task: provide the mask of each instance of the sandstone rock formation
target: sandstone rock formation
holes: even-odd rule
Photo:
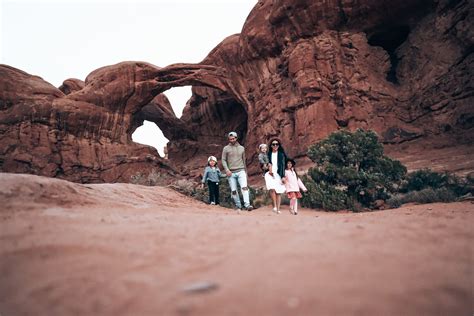
[[[77,182],[99,182],[130,181],[130,176],[140,171],[149,172],[154,168],[196,176],[210,154],[219,156],[229,130],[236,130],[246,146],[250,173],[257,172],[256,147],[275,135],[281,138],[290,156],[303,160],[309,146],[339,128],[370,128],[376,130],[392,152],[397,153],[413,144],[426,147],[430,156],[436,153],[430,149],[448,146],[462,146],[467,160],[474,160],[473,139],[474,114],[473,103],[473,5],[470,1],[426,0],[403,1],[395,3],[384,0],[344,1],[264,0],[258,2],[250,14],[241,33],[227,37],[199,64],[176,64],[161,68],[142,62],[126,62],[94,70],[84,81],[69,79],[58,89],[36,77],[7,66],[0,66],[0,167],[2,171],[32,173],[66,178]],[[169,161],[162,160],[154,149],[131,142],[131,134],[145,119],[155,122],[170,141],[168,148]],[[193,93],[180,119],[176,118],[165,96],[159,94],[171,87],[193,85]]]
[[[0,138],[1,167],[3,171],[30,173],[63,178],[78,182],[101,182],[130,181],[130,177],[140,171],[148,172],[155,168],[164,172],[172,171],[152,148],[131,142],[132,114],[136,106],[140,107],[152,100],[154,96],[148,93],[140,96],[142,86],[149,83],[140,80],[140,74],[157,70],[150,64],[122,63],[112,69],[102,68],[89,75],[83,88],[74,92],[67,88],[71,92],[67,95],[41,79],[8,66],[0,66],[1,112],[0,128],[2,132]],[[132,100],[127,108],[127,100]],[[119,79],[109,81],[110,77]]]
[[[253,149],[261,142],[272,136],[280,136],[291,156],[304,157],[308,146],[339,128],[354,129],[358,127],[376,129],[385,144],[400,144],[422,138],[428,143],[428,149],[445,144],[457,144],[470,147],[471,159],[474,154],[472,149],[474,112],[472,92],[473,54],[473,5],[467,1],[418,1],[394,3],[387,1],[260,1],[249,15],[241,34],[227,39],[206,58],[202,63],[224,66],[231,74],[235,87],[246,99],[243,103],[235,98],[229,101],[229,95],[212,89],[195,87],[191,105],[181,119],[198,121],[203,125],[213,125],[216,105],[223,107],[233,102],[242,104],[231,106],[246,114],[247,122],[240,131],[244,135],[252,166],[256,165],[256,156]],[[399,151],[399,145],[392,151]]]
[[[59,91],[60,90],[66,95],[70,94],[70,93],[78,91],[84,88],[85,84],[82,80],[71,78],[69,79],[65,80],[61,86],[59,87]]]

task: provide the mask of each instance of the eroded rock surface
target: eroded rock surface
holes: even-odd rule
[[[0,66],[1,112],[0,128],[2,132],[0,137],[1,167],[3,171],[30,173],[63,178],[78,182],[101,182],[130,181],[130,177],[140,171],[149,172],[154,169],[166,172],[172,171],[152,147],[136,144],[131,141],[131,130],[134,111],[153,100],[153,95],[141,87],[150,83],[142,81],[139,74],[158,70],[157,68],[143,63],[123,63],[112,67],[104,67],[90,74],[86,80],[84,88],[66,95],[58,89],[39,78],[7,66]]]
[[[466,160],[473,160],[474,116],[473,101],[473,4],[468,1],[434,1],[420,0],[396,3],[378,0],[354,1],[265,0],[256,3],[240,33],[224,39],[200,64],[175,64],[162,68],[143,62],[126,62],[94,70],[84,81],[69,79],[58,89],[39,78],[5,65],[0,66],[0,155],[1,171],[24,172],[64,178],[80,182],[128,182],[133,174],[153,170],[190,175],[198,175],[210,154],[219,156],[229,131],[236,130],[246,147],[250,174],[258,172],[256,146],[274,136],[281,138],[289,155],[303,162],[308,147],[337,129],[371,128],[375,130],[395,155],[403,151],[425,155],[425,167],[438,149],[460,147]],[[133,143],[130,135],[145,119],[155,122],[170,141],[168,148],[169,160],[161,159],[153,148]],[[167,99],[160,93],[173,87],[193,85],[193,94],[179,120],[175,115]],[[410,150],[412,146],[427,148],[422,152]]]
[[[215,118],[217,110],[226,104],[242,111],[247,115],[247,123],[240,130],[237,124],[233,124],[244,136],[252,166],[257,166],[255,148],[273,136],[280,136],[290,156],[303,158],[309,146],[339,128],[371,128],[378,132],[383,143],[397,145],[414,143],[417,147],[422,142],[427,149],[425,160],[436,153],[436,148],[453,145],[472,148],[467,152],[473,153],[473,61],[472,48],[474,36],[472,27],[473,7],[468,1],[416,1],[400,3],[385,1],[324,1],[260,1],[254,8],[246,22],[240,35],[228,38],[202,62],[227,68],[241,99],[229,99],[229,95],[209,88],[194,87],[192,101],[184,112],[182,120],[197,121],[206,126],[223,124]],[[205,139],[217,139],[224,145],[226,139],[219,138],[223,133],[215,133]]]

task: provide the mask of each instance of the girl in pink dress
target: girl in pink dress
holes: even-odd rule
[[[297,215],[298,213],[298,199],[302,197],[300,189],[304,191],[302,192],[307,192],[307,190],[303,183],[297,175],[294,167],[296,163],[293,159],[287,159],[286,163],[285,178],[285,183],[287,195],[290,200],[290,213]]]

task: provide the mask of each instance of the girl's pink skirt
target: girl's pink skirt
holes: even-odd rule
[[[302,198],[302,196],[301,192],[288,192],[287,195],[289,199],[298,198],[296,199],[301,198]]]

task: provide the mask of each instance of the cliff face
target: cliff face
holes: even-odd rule
[[[194,88],[193,100],[181,120],[197,121],[206,126],[222,126],[225,117],[215,118],[217,110],[224,104],[246,114],[247,122],[239,130],[244,136],[252,166],[256,165],[255,147],[273,136],[280,137],[291,157],[304,157],[308,146],[339,128],[370,128],[376,130],[384,143],[407,146],[415,140],[418,146],[423,139],[429,148],[448,143],[472,146],[473,108],[472,86],[473,8],[467,1],[403,1],[396,3],[385,1],[260,1],[254,8],[246,22],[240,35],[227,39],[202,62],[225,67],[231,74],[233,85],[243,101],[232,99],[227,94],[207,88]],[[225,144],[221,127],[213,132],[204,128],[209,139],[211,134]]]
[[[474,116],[473,101],[473,5],[467,1],[430,1],[424,0],[391,2],[378,0],[354,1],[267,0],[258,2],[250,14],[241,33],[227,37],[199,64],[177,64],[162,68],[141,62],[127,62],[101,68],[91,73],[84,81],[69,79],[58,89],[38,78],[7,66],[0,66],[0,162],[2,171],[33,173],[64,178],[81,182],[99,182],[130,181],[130,175],[156,168],[163,171],[197,174],[205,163],[208,155],[219,156],[229,131],[236,130],[246,147],[250,173],[257,172],[256,147],[274,136],[281,138],[289,155],[303,160],[307,147],[339,128],[371,128],[378,132],[382,141],[395,151],[422,144],[427,149],[449,145],[467,147],[467,159],[472,153]],[[131,134],[145,119],[155,122],[170,141],[168,148],[169,161],[162,160],[154,149],[131,142]],[[193,85],[193,94],[180,119],[176,118],[166,98],[160,93],[172,87]]]

